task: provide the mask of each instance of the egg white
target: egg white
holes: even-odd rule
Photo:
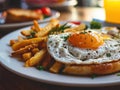
[[[68,64],[98,64],[108,62],[120,60],[120,39],[113,39],[105,40],[103,45],[101,45],[98,49],[94,50],[90,49],[80,48],[72,46],[66,39],[70,34],[71,33],[61,33],[63,34],[55,35],[50,35],[47,42],[47,47],[49,52],[53,57],[56,60],[63,63]]]

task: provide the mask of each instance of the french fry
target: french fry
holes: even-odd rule
[[[35,44],[39,43],[47,38],[45,37],[41,38],[33,38],[31,39],[23,40],[12,45],[12,49],[15,51],[21,48],[30,44]]]
[[[16,40],[10,40],[9,45],[10,43],[10,47],[11,46],[17,42]]]
[[[46,70],[49,66],[51,62],[52,58],[48,52],[43,60],[43,62],[41,64]]]
[[[38,48],[34,48],[33,47],[32,52],[33,55],[40,51]]]
[[[35,26],[34,25],[30,27],[32,28],[30,29],[35,30]]]
[[[43,49],[38,52],[32,57],[28,60],[26,61],[25,66],[28,67],[34,66],[41,62],[45,55],[47,51],[46,49]]]
[[[64,30],[64,32],[74,32],[84,30],[86,27],[86,25],[82,23],[79,25],[79,26],[71,28]]]
[[[59,73],[60,70],[63,66],[63,64],[59,62],[56,61],[53,65],[49,70],[54,73]]]
[[[22,54],[30,51],[34,48],[38,47],[38,44],[31,44],[26,46],[22,48],[20,48],[20,49],[13,52],[10,54],[13,56],[21,55]]]
[[[34,25],[34,29],[33,30],[37,32],[41,31],[42,27],[41,29],[37,21],[35,20],[33,21]]]
[[[18,36],[18,42],[23,41],[21,40],[25,40],[20,36]]]
[[[21,33],[23,36],[30,36],[31,35],[31,31],[33,30],[22,30]]]
[[[23,61],[26,61],[32,57],[32,53],[30,52],[26,52],[28,53],[23,53],[22,55]]]
[[[56,25],[60,22],[58,20],[54,19],[53,19],[43,28],[42,29],[42,30],[35,34],[37,35],[34,36],[38,37],[42,37],[48,35],[49,32],[55,27],[56,27]]]

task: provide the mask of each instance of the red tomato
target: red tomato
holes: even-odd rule
[[[80,25],[82,23],[78,21],[72,21],[69,23],[77,24],[75,25]]]
[[[47,7],[42,7],[44,8],[41,8],[42,13],[47,16],[50,16],[51,14],[51,9]]]
[[[34,10],[34,11],[40,14],[42,14],[42,13],[41,9],[38,9]]]

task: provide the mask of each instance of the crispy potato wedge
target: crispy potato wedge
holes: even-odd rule
[[[38,47],[38,44],[31,44],[26,46],[22,48],[21,48],[18,50],[12,52],[11,55],[14,56],[21,55],[22,54],[30,51],[34,48]]]
[[[56,61],[49,70],[54,73],[59,73],[60,69],[62,68],[64,64],[61,63]]]
[[[37,32],[41,31],[42,27],[41,29],[37,21],[35,20],[33,21],[34,25],[34,29],[33,30]]]
[[[25,66],[28,67],[34,66],[40,63],[44,57],[47,51],[46,49],[43,49],[38,52],[32,57],[28,60],[26,61]]]
[[[9,45],[10,43],[10,47],[11,46],[17,42],[16,40],[10,40]]]
[[[23,59],[21,60],[26,61],[32,57],[32,53],[30,52],[26,52],[28,53],[23,53],[22,56]]]
[[[38,48],[33,48],[31,52],[32,52],[33,55],[40,51]]]
[[[23,36],[30,36],[31,35],[31,31],[33,30],[22,30],[21,33]]]
[[[35,34],[37,35],[34,36],[38,37],[42,37],[48,35],[51,30],[59,23],[59,21],[55,19],[53,19],[43,28],[42,29],[42,30]]]
[[[41,38],[37,38],[27,39],[16,43],[12,45],[12,49],[16,51],[17,50],[23,47],[31,44],[35,44],[39,43],[47,38],[45,37]]]
[[[86,25],[82,23],[76,27],[70,28],[63,31],[65,32],[74,32],[84,30],[86,27]]]
[[[22,36],[18,36],[18,42],[23,41],[24,40]]]
[[[41,64],[46,70],[50,65],[52,57],[51,57],[49,53],[48,52],[43,60],[43,62]]]

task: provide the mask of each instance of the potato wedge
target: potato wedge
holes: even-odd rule
[[[26,61],[32,57],[32,53],[31,52],[27,52],[27,53],[22,54],[22,58],[24,59],[21,60]]]
[[[53,65],[49,70],[54,73],[59,73],[60,69],[62,68],[64,64],[61,63],[56,61]]]
[[[38,32],[41,31],[42,27],[41,29],[37,21],[35,20],[33,21],[34,25],[34,31]]]
[[[65,32],[74,32],[84,30],[86,27],[86,25],[82,23],[76,27],[70,28],[63,31]]]
[[[39,53],[39,49],[37,48],[33,48],[31,52],[32,52],[33,55],[37,53],[38,51]]]
[[[16,40],[10,40],[9,45],[10,43],[10,47],[11,46],[17,42]]]
[[[31,35],[31,31],[33,30],[22,30],[21,33],[23,36],[30,36]]]
[[[47,38],[45,37],[41,38],[37,38],[27,39],[16,43],[12,45],[12,49],[16,51],[17,50],[23,47],[31,44],[35,44],[39,43]]]
[[[46,69],[49,67],[52,59],[51,55],[50,55],[48,52],[43,60],[42,64],[41,62],[41,66],[42,66]]]
[[[46,49],[43,49],[38,52],[32,57],[28,60],[26,61],[25,66],[28,67],[34,66],[40,63],[44,57],[47,51]]]
[[[22,54],[30,51],[34,48],[38,47],[38,44],[31,44],[26,46],[22,48],[20,48],[20,49],[13,52],[10,54],[13,56],[21,55]]]
[[[35,34],[37,35],[34,36],[38,37],[42,37],[48,35],[51,30],[59,23],[59,21],[55,19],[53,19],[43,28],[42,29],[42,30]]]

